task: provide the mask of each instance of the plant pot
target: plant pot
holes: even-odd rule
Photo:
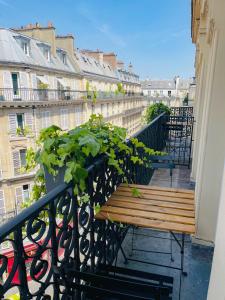
[[[64,183],[64,177],[66,169],[66,166],[63,166],[63,167],[59,169],[58,173],[55,177],[51,174],[50,174],[45,166],[44,167],[44,172],[46,188],[47,193],[54,189],[55,188],[59,185],[63,183]]]
[[[64,183],[64,177],[66,169],[66,165],[65,165],[61,168],[59,168],[58,173],[55,177],[51,174],[50,174],[45,166],[44,167],[44,172],[46,188],[47,193],[54,189],[55,188],[59,185],[63,183]],[[104,156],[104,154],[102,154],[95,157],[90,156],[86,158],[85,168],[89,168],[88,167],[96,162]]]

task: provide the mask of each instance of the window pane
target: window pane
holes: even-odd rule
[[[29,185],[23,185],[23,200],[25,201],[29,199]]]
[[[24,114],[17,114],[17,127],[21,128],[22,130],[24,127]]]
[[[14,95],[18,95],[18,74],[16,73],[12,73],[12,77],[13,89]]]
[[[22,167],[26,165],[26,149],[22,149],[21,148],[20,153],[21,167]]]

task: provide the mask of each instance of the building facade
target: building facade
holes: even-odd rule
[[[151,104],[162,102],[169,106],[182,106],[185,98],[188,97],[189,102],[192,103],[194,99],[195,95],[195,78],[187,79],[183,79],[178,76],[171,80],[145,80],[141,82],[142,86],[143,95],[147,97],[148,101]]]
[[[14,30],[0,29],[0,152],[0,219],[11,217],[20,210],[23,202],[30,194],[34,173],[24,173],[23,168],[26,161],[26,152],[29,147],[33,147],[40,130],[54,124],[65,130],[69,130],[87,121],[91,114],[102,114],[104,118],[119,126],[126,127],[129,136],[141,128],[141,120],[143,108],[145,101],[140,95],[140,84],[136,75],[128,71],[129,76],[121,80],[117,64],[115,66],[110,64],[109,55],[102,62],[74,48],[74,39],[71,35],[63,36],[56,36],[54,27],[50,24],[45,28],[37,24]],[[123,87],[122,92],[118,90],[119,85]]]
[[[195,129],[192,171],[192,178],[196,185],[195,193],[196,205],[196,226],[197,232],[194,240],[198,243],[210,244],[215,246],[213,260],[211,275],[207,300],[225,300],[225,287],[224,283],[225,271],[225,241],[224,237],[225,233],[225,144],[225,137],[224,133],[225,125],[225,86],[224,82],[225,74],[225,2],[218,0],[192,0],[192,39],[196,47],[195,67],[196,73],[196,90],[195,113],[196,125]]]

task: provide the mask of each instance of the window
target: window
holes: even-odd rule
[[[41,113],[41,128],[43,129],[49,127],[51,124],[50,116],[50,112],[48,111],[44,111],[42,112]]]
[[[17,128],[20,128],[22,131],[24,128],[24,114],[16,114],[17,124]]]
[[[50,62],[51,59],[50,50],[49,48],[43,48],[43,53],[46,59]]]
[[[33,116],[32,112],[25,112],[27,113],[9,114],[9,131],[11,136],[15,136],[18,134],[17,129],[19,128],[21,129],[19,133],[22,134],[25,127],[30,130],[31,133],[33,129]]]
[[[22,150],[19,150],[20,157],[20,161],[21,167],[24,167],[26,164],[26,151],[28,150],[24,149],[20,149]]]
[[[25,201],[29,200],[30,194],[30,188],[28,184],[22,186],[23,194],[23,201]]]
[[[65,130],[69,128],[69,113],[68,109],[61,109],[60,114],[61,127],[64,131]]]
[[[26,151],[28,150],[24,149],[20,149],[20,150],[13,151],[12,156],[13,154],[13,161],[14,175],[20,175],[21,173],[21,168],[25,166],[26,164]]]
[[[87,61],[85,57],[83,55],[82,57],[83,60],[86,64]]]
[[[65,64],[66,66],[67,62],[67,57],[65,53],[62,53],[62,60],[63,64]]]
[[[160,94],[162,97],[163,93],[163,90],[160,90]]]
[[[76,105],[75,108],[75,126],[77,126],[81,125],[82,121],[82,105]]]
[[[168,96],[171,97],[171,91],[168,91]]]
[[[19,86],[18,73],[11,73],[12,78],[13,90],[13,95],[18,95],[19,93]]]
[[[28,200],[29,200],[30,194],[30,185],[28,184],[24,184],[26,185],[18,186],[15,189],[15,198],[16,208],[17,214],[20,210],[21,212],[22,204],[22,203]]]
[[[148,96],[151,96],[151,90],[148,90]]]
[[[26,41],[22,41],[22,48],[25,54],[28,56],[30,55],[29,43]]]

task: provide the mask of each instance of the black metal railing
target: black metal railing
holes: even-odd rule
[[[0,90],[0,102],[3,101],[45,101],[68,100],[87,99],[91,99],[96,96],[98,99],[121,98],[129,97],[134,96],[140,96],[140,93],[128,93],[124,94],[112,92],[108,92],[100,91],[96,92],[92,91],[66,90],[50,89],[38,89],[20,88],[16,89],[10,88],[4,88]]]
[[[179,107],[173,107],[169,108],[171,109],[171,116],[176,116],[189,117],[193,117],[193,115],[194,111],[193,106],[181,106]]]
[[[94,219],[94,207],[97,203],[104,204],[117,187],[123,181],[123,177],[118,175],[116,169],[108,165],[106,156],[101,156],[88,169],[87,188],[86,192],[90,198],[90,203],[84,203],[78,208],[78,200],[73,193],[73,185],[62,183],[38,201],[20,213],[14,218],[0,227],[0,246],[2,246],[0,253],[0,299],[6,298],[8,294],[18,293],[21,300],[34,299],[79,299],[71,284],[77,281],[76,277],[68,278],[61,275],[66,273],[68,269],[80,270],[97,271],[99,264],[112,264],[118,249],[118,242],[112,232],[116,231],[121,240],[124,238],[127,229],[107,221],[98,221]],[[164,147],[166,135],[163,130],[164,115],[162,114],[134,136],[149,146],[161,151]],[[129,181],[139,183],[150,181],[152,173],[149,168],[135,167],[131,162],[128,156],[123,156],[124,169]],[[7,242],[8,248],[3,247]],[[65,283],[62,285],[62,278]]]

